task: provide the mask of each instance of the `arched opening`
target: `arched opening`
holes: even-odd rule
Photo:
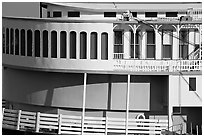
[[[101,34],[101,59],[103,60],[107,60],[108,58],[108,33],[104,32]]]
[[[67,44],[66,37],[66,32],[65,31],[61,31],[60,34],[60,58],[66,58],[66,46],[67,48],[66,42]]]
[[[52,31],[51,34],[51,58],[57,58],[57,32],[56,31]]]
[[[40,31],[39,30],[35,30],[35,57],[40,57]]]
[[[93,59],[97,59],[97,33],[96,32],[92,32],[91,35],[90,42],[91,40],[90,51],[90,58]]]
[[[72,31],[70,33],[70,58],[72,59],[76,59],[76,32]]]
[[[86,55],[87,51],[87,33],[85,32],[81,32],[80,35],[80,59],[86,59],[87,57],[87,53]]]

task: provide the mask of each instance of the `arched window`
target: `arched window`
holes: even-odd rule
[[[51,58],[57,58],[57,32],[56,31],[52,31],[51,34]]]
[[[7,28],[6,31],[6,54],[9,54],[9,28]]]
[[[87,33],[85,32],[81,32],[80,35],[80,59],[86,59],[87,57],[86,53],[87,49]]]
[[[43,57],[48,57],[48,32],[49,31],[45,30],[43,32]]]
[[[32,32],[33,31],[29,30],[27,32],[27,56],[32,56]]]
[[[60,58],[66,58],[66,46],[67,48],[66,42],[67,44],[66,37],[66,31],[61,31],[60,34]]]
[[[101,34],[101,59],[103,60],[107,60],[108,58],[108,33],[105,32]]]
[[[91,43],[90,48],[90,58],[93,59],[97,59],[97,33],[96,32],[92,32],[91,34],[90,43]]]
[[[21,55],[24,56],[25,56],[25,30],[23,28],[21,31]]]
[[[76,59],[76,32],[72,31],[70,33],[70,58],[72,59]]]
[[[19,55],[19,30],[17,29],[15,29],[15,55]]]
[[[2,48],[4,54],[5,52],[5,28],[3,26],[2,33],[2,40],[3,50]]]
[[[35,57],[40,57],[40,31],[39,30],[35,30]]]
[[[10,54],[14,54],[14,31],[11,27],[10,32]]]

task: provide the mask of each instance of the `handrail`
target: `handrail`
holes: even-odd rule
[[[191,71],[202,71],[202,60],[129,60],[119,59],[115,59],[114,61],[113,59],[114,70],[119,71],[123,70],[126,71],[135,71],[142,72],[140,71],[146,72],[150,72],[148,71],[155,72],[175,72],[184,71],[188,72]]]
[[[83,134],[101,134],[105,135],[110,134],[125,134],[126,129],[125,122],[125,118],[117,118],[117,119],[106,117],[91,117],[85,116],[84,125],[84,129],[82,130],[81,121],[81,117],[61,114],[50,114],[38,112],[32,112],[21,110],[15,110],[7,109],[3,108],[3,123],[2,127],[5,129],[8,129],[24,131],[28,130],[32,132],[39,132],[49,134],[82,134],[83,130]],[[166,129],[168,125],[168,120],[164,121],[163,119],[162,121],[155,119],[141,119],[131,119],[130,123],[128,125],[128,134],[161,134],[162,129]]]

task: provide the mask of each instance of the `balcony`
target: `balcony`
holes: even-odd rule
[[[140,72],[184,72],[197,71],[201,71],[202,69],[202,60],[128,60],[114,59],[113,62],[114,70],[117,71],[123,71]]]

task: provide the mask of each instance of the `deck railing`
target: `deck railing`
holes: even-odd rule
[[[100,134],[104,135],[115,134],[145,134],[149,135],[161,134],[161,130],[167,129],[168,125],[168,120],[145,119],[128,119],[128,133],[126,133],[126,119],[124,118],[97,117],[89,117],[85,116],[84,123],[84,129],[82,130],[81,116],[74,116],[59,114],[51,114],[36,112],[32,112],[19,110],[15,110],[7,109],[3,108],[3,122],[2,127],[6,129],[18,130],[22,131],[26,131],[49,134],[79,134],[77,135],[84,134]]]
[[[115,71],[126,71],[143,72],[171,72],[188,71],[201,71],[202,69],[202,60],[113,60],[114,68]]]

